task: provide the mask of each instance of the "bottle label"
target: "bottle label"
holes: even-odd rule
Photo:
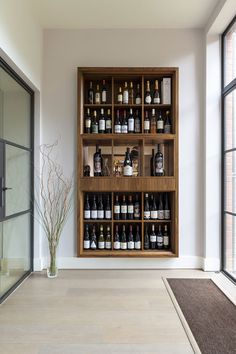
[[[150,104],[151,102],[151,96],[149,95],[148,94],[145,98],[145,102],[146,104]]]
[[[90,247],[90,240],[84,240],[84,249],[89,249]]]
[[[140,133],[141,129],[140,122],[138,119],[135,121],[135,127],[134,130],[135,128],[135,133]]]
[[[137,250],[141,249],[141,243],[142,242],[139,241],[135,242],[135,249],[139,249]]]
[[[128,212],[129,214],[133,214],[134,212],[134,206],[132,205],[128,205]]]
[[[114,244],[114,249],[118,250],[119,249],[121,248],[121,245],[119,241],[115,241]]]
[[[121,128],[121,133],[128,133],[128,125],[122,125]]]
[[[132,176],[133,170],[132,166],[127,165],[125,166],[124,167],[124,176]]]
[[[99,243],[98,241],[98,248],[100,249],[104,249],[105,247],[105,242],[104,241],[100,241]]]
[[[90,128],[91,126],[91,119],[86,119],[85,122],[85,126],[86,128]]]
[[[155,164],[156,166],[155,170],[156,174],[163,174],[163,161],[162,157],[158,157],[160,158],[157,158],[157,160]]]
[[[102,92],[102,102],[105,103],[106,103],[106,92],[104,89]]]
[[[97,219],[98,214],[97,211],[98,210],[92,210],[91,213],[91,218],[93,219]]]
[[[163,237],[161,236],[157,236],[157,242],[160,246],[161,245],[163,244]]]
[[[127,205],[121,205],[121,213],[123,214],[127,214]]]
[[[137,104],[141,104],[141,97],[136,97],[135,103]]]
[[[99,130],[105,130],[105,120],[103,119],[101,120],[99,120]]]
[[[111,219],[111,210],[105,210],[105,218],[107,219]]]
[[[171,125],[165,125],[164,128],[164,133],[169,134],[171,133]]]
[[[157,210],[153,210],[155,211],[151,211],[151,219],[157,219],[158,218],[158,214]]]
[[[120,205],[114,205],[114,213],[116,214],[120,214]]]
[[[122,250],[126,250],[127,248],[127,243],[125,242],[121,242],[121,248]]]
[[[122,93],[119,93],[118,96],[117,101],[118,99],[118,103],[122,103],[123,97]]]
[[[121,125],[115,125],[115,133],[121,133]]]
[[[158,213],[158,219],[163,220],[164,218],[164,211],[163,210],[159,210]]]
[[[100,158],[96,159],[94,161],[94,172],[97,173],[101,173],[102,169],[101,171],[101,162]]]
[[[98,131],[98,125],[94,124],[92,126],[92,133],[96,133],[97,135]]]
[[[111,120],[106,120],[106,129],[111,129]]]
[[[155,243],[156,243],[157,239],[156,235],[150,235],[150,242]]]
[[[164,210],[164,219],[170,219],[170,210]]]
[[[96,245],[95,241],[92,241],[91,243],[91,247],[90,245],[91,249],[96,249],[97,248]]]
[[[95,93],[95,104],[100,104],[100,93]]]
[[[126,89],[123,93],[123,102],[124,104],[128,104],[128,92]]]
[[[111,249],[111,242],[105,242],[105,248],[107,249]]]
[[[90,219],[91,214],[90,210],[84,210],[84,219]]]
[[[150,219],[150,211],[144,211],[144,219]]]
[[[134,119],[132,118],[133,119],[128,119],[128,131],[131,132],[129,131],[134,131]]]
[[[162,120],[158,120],[157,123],[157,129],[163,130],[164,128],[164,122]]]
[[[164,236],[164,246],[169,246],[169,237],[168,236]]]
[[[160,104],[160,97],[154,97],[153,102],[155,104]]]
[[[145,120],[144,123],[144,130],[150,130],[150,121],[149,120]]]
[[[134,249],[134,242],[133,241],[129,241],[128,244],[128,249]]]
[[[98,215],[98,219],[104,219],[104,210],[98,210],[97,215]]]

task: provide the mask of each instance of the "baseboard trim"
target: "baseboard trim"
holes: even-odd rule
[[[202,267],[204,271],[220,271],[221,267],[221,263],[219,258],[203,258],[203,267]]]

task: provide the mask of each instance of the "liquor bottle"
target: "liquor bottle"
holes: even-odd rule
[[[160,104],[160,94],[158,86],[158,80],[155,80],[155,84],[153,98],[153,103],[156,104]]]
[[[92,128],[92,133],[97,134],[98,134],[98,130],[99,126],[97,118],[97,114],[96,109],[93,113]]]
[[[84,244],[83,242],[84,249],[90,249],[90,240],[89,231],[89,227],[86,223],[85,227],[84,240]]]
[[[149,116],[148,111],[145,111],[144,127],[144,133],[150,133],[150,120]]]
[[[158,219],[163,220],[164,220],[164,215],[163,200],[162,195],[160,192],[159,198],[158,213]]]
[[[104,249],[105,247],[105,242],[103,230],[103,225],[100,225],[100,231],[98,239],[98,249]]]
[[[91,213],[89,200],[89,196],[87,193],[86,198],[86,199],[84,207],[84,218],[85,220],[89,220],[91,217]]]
[[[144,241],[144,249],[149,249],[149,238],[147,225],[145,225]]]
[[[128,133],[134,133],[134,118],[132,108],[130,108],[130,112],[128,120]]]
[[[121,133],[128,133],[128,124],[126,110],[124,110],[123,113],[123,117],[121,127]]]
[[[119,197],[117,194],[115,198],[114,209],[114,218],[115,220],[119,220],[120,218],[120,208]]]
[[[155,197],[153,194],[151,197],[152,204],[151,202],[151,210],[150,215],[151,219],[155,220],[158,219],[158,212],[156,202]]]
[[[99,87],[98,83],[96,87],[95,98],[95,104],[100,104],[101,102],[101,96],[99,88]]]
[[[87,108],[87,113],[85,119],[85,128],[84,132],[88,134],[92,133],[91,132],[91,119],[90,110],[91,109]]]
[[[105,218],[106,220],[110,220],[112,217],[111,209],[110,198],[109,194],[108,193],[107,198],[105,210]]]
[[[152,109],[151,118],[151,124],[150,122],[151,127],[150,130],[152,134],[155,134],[157,131],[157,123],[156,118],[155,109]]]
[[[97,249],[97,239],[96,234],[95,225],[93,225],[91,237],[90,246],[91,249]]]
[[[139,225],[137,225],[136,230],[134,245],[134,247],[136,250],[140,250],[141,248],[141,238],[139,229]]]
[[[120,112],[118,109],[116,112],[115,127],[115,133],[121,133],[121,123],[120,116]]]
[[[107,226],[106,238],[105,243],[105,249],[111,249],[111,237],[110,226]]]
[[[125,225],[122,226],[121,241],[121,249],[123,250],[127,250],[127,241],[126,232]]]
[[[170,218],[170,210],[168,198],[168,193],[165,193],[164,209],[164,219],[169,220]]]
[[[155,232],[155,226],[153,223],[151,229],[152,230],[150,234],[150,247],[151,249],[155,249],[157,244],[157,236]]]
[[[166,111],[166,115],[164,125],[164,133],[166,134],[170,134],[171,132],[171,123],[170,112],[168,111]]]
[[[127,177],[132,177],[133,172],[132,161],[130,153],[130,148],[127,148],[126,154],[124,162],[123,175]]]
[[[116,225],[115,228],[114,243],[114,249],[116,250],[120,250],[121,246],[120,237],[118,227],[118,225]]]
[[[141,104],[141,99],[140,88],[140,84],[137,84],[137,90],[135,100],[135,104]]]
[[[153,148],[152,150],[152,156],[150,160],[150,176],[154,176],[155,175],[154,172],[154,154],[155,150]]]
[[[133,83],[131,80],[130,84],[129,95],[129,104],[134,104],[134,94]]]
[[[98,219],[100,220],[104,219],[104,208],[102,198],[102,196],[99,196],[98,203]]]
[[[128,209],[127,207],[128,214],[128,220],[133,220],[134,218],[134,205],[132,199],[132,195],[129,195],[128,202]]]
[[[104,110],[102,107],[99,119],[99,133],[105,133],[105,121]]]
[[[151,100],[150,85],[150,81],[147,81],[146,84],[145,100],[145,104],[151,104],[152,98]]]
[[[162,116],[162,112],[160,110],[159,113],[157,121],[157,133],[164,133],[164,120]]]
[[[105,80],[103,80],[101,95],[101,102],[104,104],[106,104],[107,100],[107,90]]]
[[[158,144],[157,152],[155,156],[155,176],[163,176],[164,174],[164,168],[163,168],[164,166],[163,155],[160,150],[160,144]]]
[[[99,147],[98,146],[97,144],[96,146],[96,151],[94,155],[94,176],[101,176],[102,174],[102,158]]]
[[[127,207],[126,198],[124,194],[122,198],[121,209],[121,218],[122,220],[126,220],[127,218],[127,213],[128,209]]]
[[[140,218],[141,213],[140,210],[140,204],[138,194],[136,194],[135,197],[134,212],[134,218],[135,220],[139,220]]]
[[[170,237],[169,237],[167,225],[164,226],[163,241],[163,248],[165,249],[169,249],[170,245]]]
[[[123,104],[127,104],[129,103],[129,99],[128,86],[126,81],[124,85],[123,96]]]
[[[158,226],[157,241],[157,247],[158,249],[162,249],[163,247],[163,240],[164,242],[163,237],[163,235],[161,229],[161,225]]]
[[[94,93],[92,81],[90,81],[88,92],[88,102],[89,104],[93,104],[94,102]]]
[[[141,121],[140,117],[139,112],[137,109],[136,112],[134,122],[134,132],[137,133],[141,133]]]
[[[132,225],[129,226],[128,242],[128,248],[129,250],[133,250],[134,248],[134,239]]]
[[[107,114],[105,122],[105,133],[109,133],[109,135],[112,131],[112,127],[111,112],[109,108],[107,111]]]
[[[120,104],[124,103],[123,102],[123,98],[122,89],[120,86],[119,89],[117,99],[117,103]]]
[[[147,192],[145,195],[144,210],[144,218],[145,220],[149,220],[150,218],[150,211],[149,200]]]
[[[97,205],[96,201],[96,197],[94,194],[93,198],[93,202],[91,210],[91,219],[96,220],[98,217]]]

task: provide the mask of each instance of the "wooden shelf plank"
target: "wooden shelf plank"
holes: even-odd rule
[[[177,255],[171,251],[167,250],[138,250],[100,250],[96,249],[98,250],[82,250],[81,255],[81,257],[130,257],[164,257],[177,257]]]

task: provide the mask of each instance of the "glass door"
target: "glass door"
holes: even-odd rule
[[[0,61],[0,301],[4,299],[32,270],[33,208],[33,98],[33,93],[27,85],[2,61]]]

